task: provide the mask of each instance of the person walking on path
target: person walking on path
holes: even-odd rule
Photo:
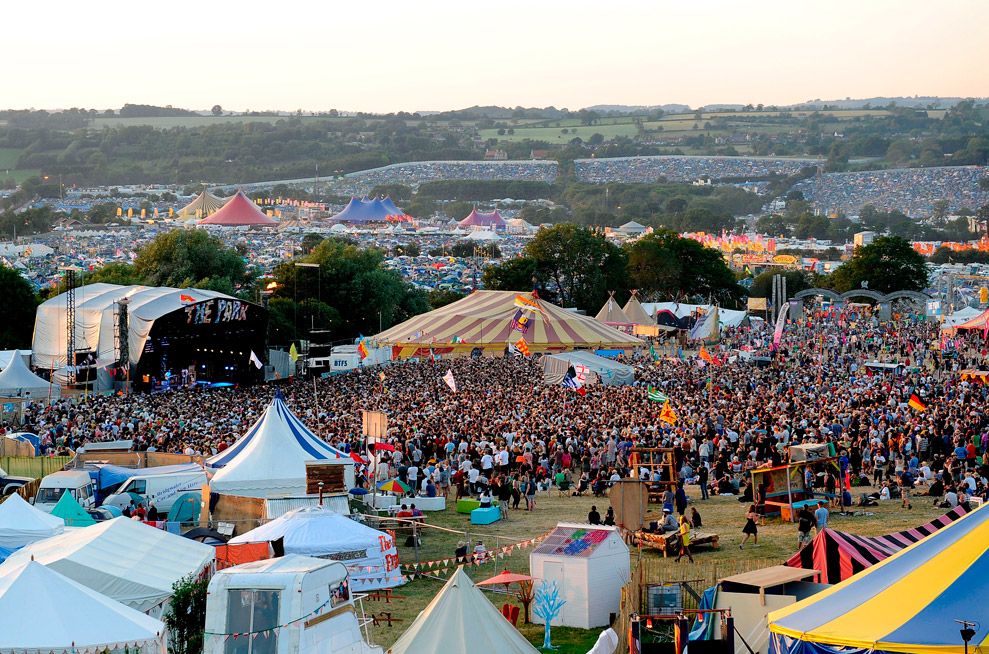
[[[679,539],[680,551],[676,560],[678,563],[685,554],[691,563],[694,563],[690,549],[690,531],[691,529],[689,520],[682,514],[679,519]]]

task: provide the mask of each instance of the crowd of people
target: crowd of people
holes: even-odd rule
[[[337,193],[358,196],[365,195],[378,185],[399,184],[416,188],[423,183],[448,180],[494,180],[555,182],[558,174],[558,163],[554,160],[477,161],[432,161],[399,163],[377,168],[350,173],[330,183]]]
[[[603,495],[611,483],[629,474],[632,447],[673,447],[677,482],[703,485],[701,496],[732,493],[758,505],[759,491],[746,482],[751,469],[787,461],[787,449],[794,444],[831,443],[841,469],[809,482],[838,492],[857,491],[863,501],[900,500],[906,511],[911,504],[909,492],[930,494],[948,506],[987,496],[989,422],[984,412],[989,388],[961,378],[960,370],[985,366],[987,348],[980,331],[945,336],[936,323],[900,317],[883,323],[864,309],[814,310],[788,325],[770,365],[758,365],[759,355],[771,354],[772,333],[765,325],[725,329],[719,344],[710,346],[711,364],[684,352],[654,361],[646,349],[628,358],[637,367],[637,383],[627,386],[591,386],[583,396],[566,387],[543,384],[539,361],[513,357],[403,363],[324,379],[289,382],[282,387],[288,404],[315,433],[342,450],[367,454],[361,434],[361,409],[379,409],[388,415],[388,440],[395,449],[380,456],[375,467],[361,470],[365,485],[396,476],[420,494],[476,495],[503,508],[537,509],[539,493]],[[97,396],[27,406],[25,428],[41,435],[44,449],[79,449],[94,441],[132,439],[135,449],[209,455],[226,449],[259,418],[275,389],[259,386],[251,388],[170,391],[165,393]],[[646,386],[662,389],[677,417],[674,424],[660,419],[664,404],[648,400]],[[456,394],[441,379],[448,370],[456,380]],[[687,503],[674,496],[672,506],[682,515]],[[925,409],[909,405],[914,395]]]
[[[742,180],[764,178],[774,175],[789,176],[795,175],[804,167],[822,165],[822,160],[807,159],[755,157],[661,155],[592,159],[579,159],[574,161],[575,174],[578,181],[586,183],[654,183],[661,178],[671,182],[693,182],[700,179],[718,180]]]
[[[925,218],[931,216],[938,201],[947,200],[949,212],[967,208],[975,211],[989,202],[989,190],[980,188],[980,180],[989,176],[989,168],[973,166],[955,167],[914,168],[821,174],[797,183],[792,190],[799,191],[822,213],[840,212],[855,216],[863,206],[870,204],[883,211],[899,210],[912,217]]]

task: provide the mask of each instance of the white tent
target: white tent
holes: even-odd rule
[[[500,654],[537,654],[538,650],[508,622],[474,584],[462,568],[458,568],[440,591],[388,651],[389,654],[448,654],[464,652],[496,652]]]
[[[183,577],[199,574],[212,564],[216,554],[212,547],[123,517],[119,517],[87,527],[73,530],[26,546],[11,555],[4,566],[21,563],[33,559],[83,585],[144,613],[159,615],[172,593],[172,584]]]
[[[345,563],[348,569],[351,586],[358,591],[395,587],[403,584],[398,555],[393,538],[388,534],[371,528],[322,506],[311,506],[292,510],[274,520],[232,539],[231,544],[274,541],[282,537],[285,552],[295,554],[339,560]]]
[[[306,488],[305,462],[316,460],[343,465],[347,490],[355,486],[354,461],[345,453],[327,444],[310,431],[288,408],[278,392],[261,417],[248,432],[230,447],[207,460],[207,466],[217,470],[211,481],[211,490],[220,493],[256,497],[268,497],[293,494],[305,494]]]
[[[555,581],[560,592],[560,597],[566,601],[558,617],[552,624],[585,629],[609,625],[610,614],[618,612],[622,587],[629,580],[630,569],[628,548],[616,527],[596,526],[561,522],[530,555],[530,574],[537,579],[550,582]]]
[[[7,498],[0,506],[0,547],[10,549],[19,548],[39,540],[63,533],[65,525],[62,519],[39,510],[28,503],[18,494],[14,493]]]
[[[136,654],[166,654],[166,630],[162,622],[123,605],[59,574],[39,563],[29,560],[15,565],[8,562],[0,567],[0,614],[3,627],[0,631],[0,652],[22,654],[60,654],[70,652],[77,654],[100,654],[107,651],[122,651],[126,648]]]
[[[0,370],[7,367],[10,363],[11,359],[16,355],[24,359],[24,363],[29,365],[30,363],[32,352],[31,350],[0,350]]]
[[[347,571],[342,563],[292,554],[282,557],[243,564],[219,571],[210,581],[206,609],[206,636],[203,651],[207,654],[228,654],[233,642],[227,634],[264,631],[255,638],[255,649],[263,644],[263,651],[272,654],[289,654],[327,652],[335,654],[381,654],[382,650],[365,642],[354,608],[354,600],[347,581]],[[268,626],[298,623],[300,627],[265,631]],[[245,647],[237,652],[248,652]]]
[[[50,395],[56,398],[60,395],[59,387],[50,383],[32,372],[25,363],[23,358],[16,350],[9,363],[0,373],[0,397],[19,397],[46,398]]]
[[[628,385],[634,383],[635,377],[634,368],[614,360],[599,356],[587,351],[572,351],[543,356],[544,383],[561,384],[570,366],[574,367],[580,381],[585,384],[620,385]]]
[[[76,312],[75,329],[76,351],[97,351],[97,364],[105,366],[120,359],[119,345],[114,336],[117,319],[116,311],[120,301],[126,299],[129,325],[128,340],[130,362],[136,364],[140,359],[155,321],[168,314],[211,299],[223,300],[235,303],[239,310],[254,311],[254,305],[215,291],[191,288],[179,289],[165,287],[125,286],[113,284],[97,283],[79,287],[75,292]],[[67,327],[66,294],[63,293],[42,303],[37,309],[33,341],[33,362],[37,369],[60,369],[66,365],[66,343]]]
[[[969,306],[954,311],[950,316],[945,317],[941,327],[944,329],[948,329],[968,321],[982,314],[985,311]]]
[[[702,305],[671,302],[660,302],[656,303],[643,303],[642,307],[649,316],[654,317],[658,311],[667,310],[671,312],[679,318],[690,316],[699,308],[706,314],[712,310],[715,305]],[[719,322],[722,327],[735,327],[743,324],[748,315],[746,311],[725,309],[718,307]]]

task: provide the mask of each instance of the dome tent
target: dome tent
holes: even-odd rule
[[[350,583],[355,590],[360,591],[395,587],[404,584],[398,562],[398,556],[393,537],[322,506],[311,506],[292,510],[276,519],[230,540],[230,544],[265,542],[283,539],[285,553],[339,560],[347,566]]]

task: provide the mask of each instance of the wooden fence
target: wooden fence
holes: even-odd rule
[[[73,459],[69,456],[44,457],[24,456],[17,457],[5,456],[0,458],[0,469],[4,470],[8,475],[30,477],[37,479],[52,473],[63,470]]]
[[[614,627],[619,637],[618,652],[628,652],[628,639],[631,614],[645,614],[647,607],[646,589],[649,585],[686,583],[699,594],[705,589],[715,585],[720,579],[745,572],[781,564],[779,559],[745,557],[715,560],[707,560],[695,556],[697,562],[693,564],[685,562],[677,563],[674,559],[641,554],[637,557],[633,554],[630,578],[622,590],[618,618]]]

